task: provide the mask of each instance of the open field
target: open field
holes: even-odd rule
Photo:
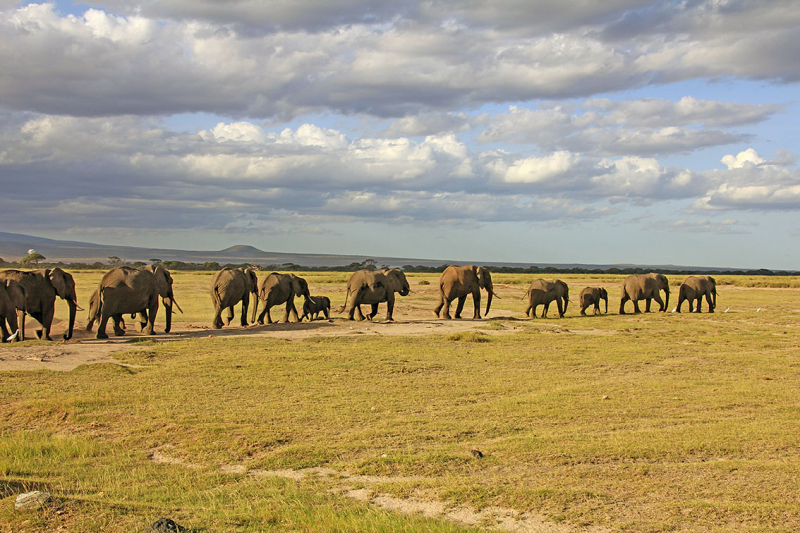
[[[800,403],[800,295],[795,278],[718,278],[718,313],[618,315],[620,276],[558,275],[570,284],[572,301],[565,319],[525,319],[523,294],[535,275],[493,275],[497,298],[487,320],[437,321],[430,312],[436,301],[436,274],[409,274],[413,294],[398,300],[393,324],[334,321],[211,330],[210,273],[175,273],[175,294],[186,315],[176,317],[173,334],[144,339],[130,329],[127,336],[102,343],[83,331],[70,343],[29,341],[0,349],[0,531],[137,531],[164,515],[196,531],[462,531],[495,527],[519,531],[800,531]],[[576,296],[585,285],[605,285],[609,290],[609,316],[579,317]],[[342,304],[347,273],[304,273],[313,294],[329,295],[335,308]],[[12,511],[15,494],[31,489],[48,490],[58,501],[45,511],[22,514]],[[84,307],[102,272],[75,272],[79,301]],[[66,317],[66,306],[58,302],[57,317]],[[674,289],[669,309],[678,302]],[[463,316],[472,316],[470,300]]]

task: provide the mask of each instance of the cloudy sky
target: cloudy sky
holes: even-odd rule
[[[487,1],[339,0],[110,0],[40,3],[0,0],[0,181],[3,185],[0,230],[81,241],[214,250],[245,243],[270,251],[353,254],[484,261],[664,264],[800,269],[800,90],[800,3],[796,0],[525,0]]]

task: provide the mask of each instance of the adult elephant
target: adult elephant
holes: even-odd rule
[[[56,296],[66,301],[69,307],[69,319],[67,331],[63,335],[63,340],[68,340],[72,337],[76,313],[78,307],[74,279],[70,274],[59,268],[54,268],[28,272],[16,270],[7,270],[0,273],[0,281],[14,280],[24,288],[26,295],[26,309],[28,314],[42,325],[42,329],[36,329],[36,337],[51,340],[50,333],[55,311]]]
[[[354,320],[354,314],[357,309],[360,321],[364,318],[360,309],[360,305],[365,304],[372,306],[371,313],[366,316],[371,321],[377,314],[379,303],[386,302],[387,306],[386,321],[393,321],[393,311],[395,300],[395,292],[405,297],[410,291],[409,284],[403,272],[399,269],[384,269],[379,271],[360,270],[353,273],[347,283],[345,304],[338,311],[347,313],[350,320]]]
[[[87,326],[87,330],[91,330],[94,317],[99,319],[99,323],[96,338],[101,339],[109,338],[105,331],[109,319],[114,317],[114,331],[117,336],[124,335],[125,330],[120,327],[119,320],[123,314],[140,314],[143,332],[150,335],[155,334],[154,327],[160,296],[165,307],[166,317],[165,333],[171,331],[171,317],[174,306],[181,310],[174,299],[172,276],[163,266],[149,266],[138,269],[125,266],[112,269],[103,276],[97,290],[98,299],[96,312],[93,318],[90,312],[90,322]]]
[[[664,275],[656,273],[650,273],[646,274],[635,274],[628,277],[624,280],[621,291],[620,314],[625,314],[624,307],[625,303],[629,300],[633,301],[635,313],[641,313],[638,303],[641,299],[646,301],[646,312],[650,312],[651,300],[655,300],[659,305],[659,311],[664,312],[668,308],[670,292],[668,279]],[[664,291],[666,296],[666,301],[661,300],[660,291]]]
[[[697,303],[696,312],[701,312],[701,301],[704,296],[709,308],[709,313],[713,313],[716,307],[716,282],[714,278],[710,276],[689,276],[681,285],[679,289],[679,300],[676,308],[676,312],[680,313],[682,304],[687,299],[690,312],[695,312],[694,305],[695,299]]]
[[[295,297],[302,296],[307,300],[310,296],[306,280],[293,274],[282,274],[273,272],[259,282],[258,296],[264,307],[258,318],[258,324],[264,324],[265,315],[268,325],[272,323],[270,311],[271,307],[285,303],[286,305],[283,321],[288,323],[290,314],[294,316],[296,322],[300,321],[294,302]],[[255,318],[257,303],[252,312]]]
[[[580,308],[580,314],[584,316],[586,315],[585,311],[589,306],[594,305],[593,315],[597,315],[601,314],[599,304],[601,300],[605,300],[605,312],[608,313],[608,294],[605,288],[599,287],[586,287],[581,292],[579,296]]]
[[[13,280],[7,280],[0,283],[0,328],[2,335],[1,341],[5,342],[13,340],[24,340],[24,326],[26,310],[26,293],[24,288],[17,282]]]
[[[557,305],[560,319],[566,313],[569,300],[569,289],[567,284],[560,280],[547,281],[542,279],[538,279],[532,283],[525,295],[529,297],[529,304],[526,310],[526,315],[536,319],[536,307],[543,304],[542,318],[546,318],[550,303],[555,301]]]
[[[441,316],[446,319],[450,319],[449,307],[452,301],[457,298],[458,302],[454,318],[460,319],[467,296],[471,294],[473,298],[474,312],[473,319],[481,319],[480,311],[481,289],[485,289],[487,293],[487,300],[486,309],[484,314],[488,315],[494,294],[492,281],[490,272],[485,268],[472,265],[464,266],[451,265],[444,270],[439,280],[439,303],[433,311],[437,318]]]
[[[230,325],[234,315],[234,306],[241,302],[242,306],[241,317],[241,327],[247,326],[247,312],[252,294],[253,306],[251,322],[255,322],[255,317],[258,304],[258,280],[255,271],[250,268],[233,268],[225,267],[213,275],[210,293],[215,310],[215,314],[212,323],[213,329],[220,329],[223,325],[221,314],[223,309],[227,308],[227,324]]]

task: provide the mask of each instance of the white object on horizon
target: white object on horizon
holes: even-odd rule
[[[17,339],[19,335],[20,330],[18,328],[14,334],[9,336],[6,340],[9,342],[11,342]]]
[[[27,252],[28,255],[32,255],[33,254],[37,252],[33,249],[29,249]]]

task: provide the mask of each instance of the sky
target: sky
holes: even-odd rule
[[[511,0],[501,1],[361,0],[112,0],[40,3],[0,0],[0,231],[105,244],[207,250],[245,243],[267,251],[527,263],[659,264],[800,270],[800,103],[800,2],[793,0]]]

